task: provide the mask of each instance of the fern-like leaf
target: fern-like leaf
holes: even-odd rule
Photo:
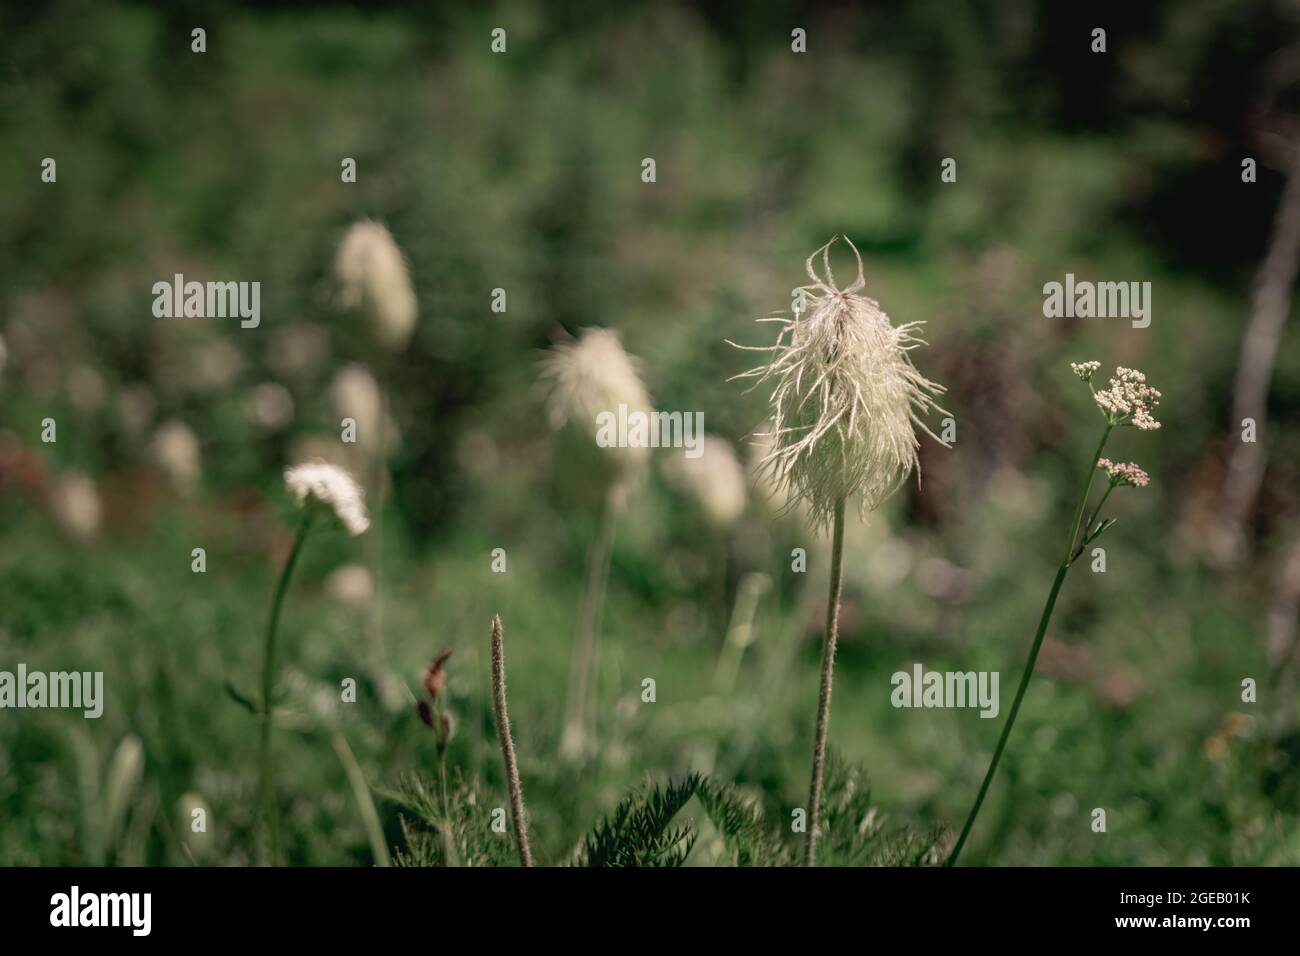
[[[698,774],[692,773],[679,782],[635,791],[624,798],[612,814],[604,819],[588,834],[578,852],[577,865],[592,867],[627,867],[636,866],[669,867],[682,865],[694,845],[696,834],[689,824],[672,826],[672,820],[693,796],[697,795],[704,781]]]

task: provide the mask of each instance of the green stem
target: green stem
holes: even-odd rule
[[[1083,526],[1082,531],[1083,536],[1075,550],[1072,554],[1071,561],[1075,560],[1081,554],[1088,543],[1096,528],[1098,518],[1103,507],[1116,485],[1112,482],[1107,488],[1102,497]]]
[[[1041,615],[1039,623],[1017,691],[981,786],[956,843],[946,861],[945,866],[954,866],[964,846],[984,800],[1004,751],[1029,684],[1057,599],[1076,553],[1075,546],[1097,464],[1113,426],[1108,423],[1090,464],[1067,544],[1066,556],[1058,569]]]
[[[1093,480],[1105,445],[1114,426],[1108,422],[1092,459],[1085,481],[1083,491],[1080,497],[1067,545],[1064,562],[1067,567],[1073,559],[1076,541]]]
[[[276,865],[279,855],[279,825],[274,793],[271,750],[272,695],[275,678],[275,653],[280,613],[287,588],[312,522],[314,511],[310,506],[305,509],[290,553],[279,579],[272,604],[264,649],[262,680],[260,739],[260,792],[265,824],[269,835],[271,865]]]
[[[804,866],[814,867],[820,813],[819,808],[823,778],[833,679],[834,658],[838,636],[838,619],[842,588],[843,542],[845,502],[842,498],[837,503],[834,511],[830,585],[828,594],[827,619],[823,649],[820,691],[810,786],[805,858]]]
[[[459,859],[455,849],[455,840],[449,806],[449,787],[446,769],[446,753],[449,742],[442,739],[444,704],[438,699],[435,703],[435,741],[439,782],[439,797],[443,818],[440,832],[443,842],[445,866],[459,867]]]
[[[596,654],[615,531],[617,512],[611,492],[604,501],[597,537],[589,550],[587,573],[579,622],[579,631],[573,647],[565,723],[560,750],[565,757],[574,758],[587,755],[594,745],[594,734],[589,736],[587,712],[592,670]]]

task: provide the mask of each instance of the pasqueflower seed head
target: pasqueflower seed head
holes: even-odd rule
[[[335,260],[335,274],[341,286],[343,304],[348,307],[361,307],[373,325],[376,338],[387,348],[400,349],[406,345],[413,331],[417,317],[417,302],[404,258],[388,230],[381,223],[362,219],[351,226],[340,243]]]
[[[577,339],[556,344],[541,361],[541,377],[547,388],[546,409],[550,425],[557,430],[569,423],[581,432],[591,435],[595,447],[596,421],[600,413],[618,414],[620,405],[626,406],[629,414],[638,412],[649,415],[655,410],[634,360],[623,348],[617,333],[606,329],[593,327],[581,330]],[[649,460],[650,449],[638,446],[620,447],[613,446],[601,449],[615,469],[627,477],[640,472]]]
[[[948,415],[933,399],[946,389],[921,375],[911,361],[910,350],[925,343],[912,334],[923,322],[894,326],[876,301],[859,294],[864,285],[861,257],[850,242],[858,264],[858,277],[845,289],[838,288],[831,272],[828,251],[835,239],[810,255],[805,265],[812,284],[801,288],[808,308],[792,318],[766,318],[783,326],[774,346],[738,348],[771,353],[767,363],[736,377],[772,384],[770,433],[760,436],[771,444],[760,466],[788,493],[789,503],[805,502],[813,525],[824,527],[830,524],[838,501],[857,495],[860,517],[875,508],[919,467],[917,427],[943,444],[921,417],[935,411]],[[820,254],[824,275],[818,275],[814,263]]]

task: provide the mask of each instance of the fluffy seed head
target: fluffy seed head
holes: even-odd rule
[[[595,449],[596,419],[603,411],[618,415],[619,405],[625,405],[629,414],[639,411],[648,415],[653,412],[653,405],[632,358],[623,349],[617,333],[601,328],[582,329],[577,340],[556,344],[541,362],[541,377],[548,390],[546,405],[548,418],[552,428],[559,429],[570,424],[588,438]],[[622,477],[631,477],[643,469],[649,458],[649,449],[644,447],[610,447],[599,449]]]
[[[860,516],[874,509],[918,467],[916,427],[942,443],[921,418],[934,410],[946,414],[932,399],[945,389],[919,374],[908,352],[923,342],[911,333],[923,322],[894,326],[876,301],[859,294],[865,284],[860,256],[850,242],[858,264],[858,276],[848,288],[838,289],[831,271],[828,251],[834,240],[810,255],[805,265],[812,284],[801,288],[808,308],[791,319],[777,317],[765,320],[782,324],[776,343],[768,347],[738,347],[771,353],[768,363],[740,375],[774,385],[770,400],[772,423],[770,433],[758,437],[770,441],[770,449],[761,464],[793,502],[805,501],[814,526],[829,526],[838,501],[858,495]],[[814,263],[820,254],[825,276],[818,275]]]
[[[55,519],[68,534],[81,541],[89,541],[95,537],[100,527],[102,509],[100,496],[93,481],[83,473],[76,471],[67,471],[54,480],[50,495],[50,506]]]
[[[1125,485],[1135,487],[1146,487],[1149,483],[1149,475],[1134,462],[1118,463],[1102,457],[1098,462],[1098,468],[1106,473],[1112,486]]]
[[[706,435],[703,440],[699,458],[691,458],[676,454],[668,460],[666,470],[671,481],[697,501],[708,522],[716,528],[723,529],[730,527],[741,517],[747,505],[748,495],[746,472],[729,441],[713,435]]]
[[[299,505],[306,507],[321,507],[331,512],[351,535],[359,535],[367,529],[369,521],[362,490],[353,478],[343,469],[319,459],[315,459],[286,469],[284,475],[286,486]]]
[[[151,446],[152,457],[176,489],[184,493],[192,491],[201,476],[201,454],[198,439],[189,427],[178,421],[170,421],[159,428],[155,434]]]
[[[414,328],[417,315],[417,302],[403,257],[387,228],[371,220],[361,220],[351,226],[345,235],[336,253],[335,272],[342,289],[342,301],[347,308],[361,307],[374,325],[376,337],[386,348],[399,349],[406,345]]]

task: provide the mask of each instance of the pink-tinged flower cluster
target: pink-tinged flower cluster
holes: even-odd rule
[[[1100,361],[1089,361],[1082,363],[1071,363],[1071,368],[1074,374],[1084,382],[1090,382],[1093,375],[1100,367]]]
[[[1153,418],[1151,412],[1159,403],[1162,393],[1147,385],[1145,375],[1139,371],[1118,366],[1115,377],[1110,378],[1109,388],[1094,391],[1094,398],[1099,407],[1105,412],[1113,425],[1132,425],[1142,430],[1156,430],[1161,424]]]
[[[1098,468],[1104,471],[1108,476],[1112,485],[1126,485],[1134,487],[1146,487],[1149,483],[1149,475],[1135,463],[1131,462],[1123,463],[1117,463],[1102,457],[1098,462]]]

